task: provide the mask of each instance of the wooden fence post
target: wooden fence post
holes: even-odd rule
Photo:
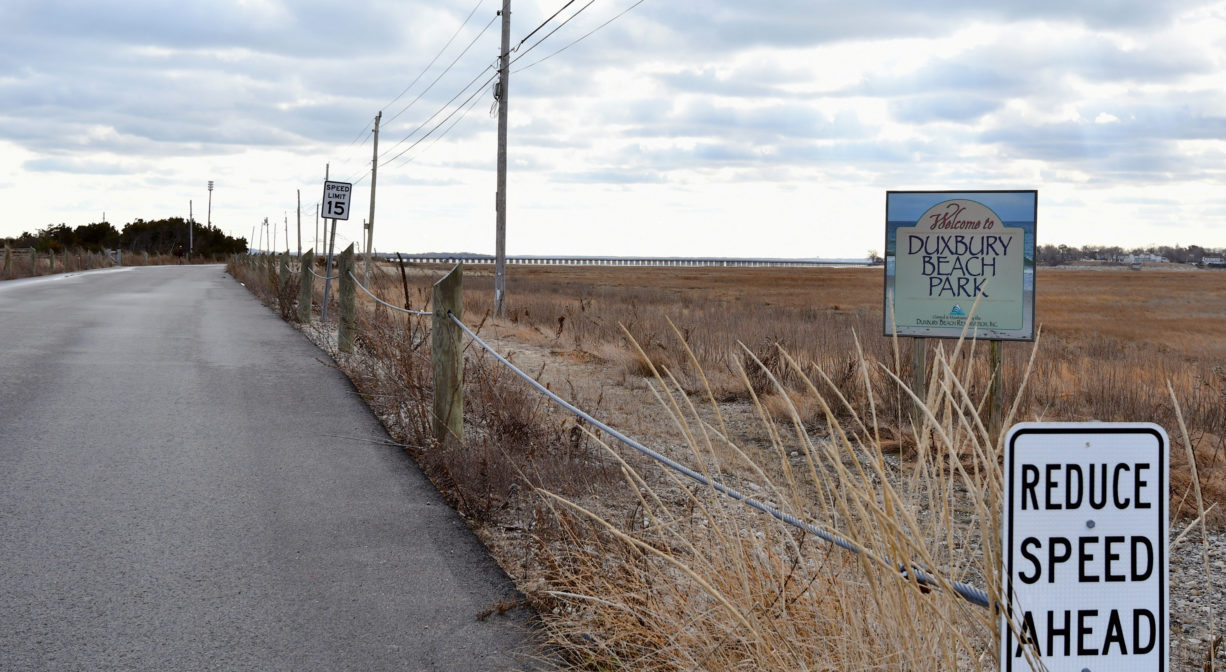
[[[912,361],[913,372],[912,370],[911,390],[920,399],[914,405],[912,412],[912,422],[916,432],[916,439],[919,440],[919,435],[926,419],[923,409],[927,393],[926,338],[915,337],[911,339],[913,344]]]
[[[29,253],[30,272],[30,276],[32,277],[37,275],[37,259],[36,252],[35,248],[31,247]]]
[[[49,274],[55,274],[55,255],[54,250],[49,250]]]
[[[457,320],[463,318],[462,283],[462,262],[433,286],[433,299],[432,347],[434,410],[433,425],[436,442],[441,446],[450,441],[462,444],[463,409],[463,363],[462,330],[450,319],[453,314]]]
[[[1003,365],[1002,340],[991,340],[989,349],[991,373],[989,392],[989,420],[988,424],[989,434],[993,442],[999,440],[1002,427],[1003,417]]]
[[[313,266],[313,248],[308,250],[300,260],[300,285],[298,301],[298,318],[301,323],[309,324],[311,319],[313,296],[313,277],[311,273]]]
[[[288,251],[280,255],[278,273],[278,289],[281,291],[286,291],[288,287],[288,283],[290,279],[289,270],[290,263]]]
[[[3,270],[4,278],[7,280],[12,278],[12,251],[10,245],[6,244],[5,247],[5,252]]]
[[[354,244],[352,243],[340,255],[338,268],[339,282],[339,309],[338,348],[341,352],[352,353],[355,334],[356,310],[355,284],[351,275],[354,265]]]

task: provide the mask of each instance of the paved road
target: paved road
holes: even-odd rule
[[[479,611],[516,594],[484,549],[401,450],[387,445],[388,436],[341,375],[320,361],[327,357],[255,300],[219,266],[131,268],[0,284],[0,670],[518,670],[511,652],[526,650],[522,610],[477,621]]]

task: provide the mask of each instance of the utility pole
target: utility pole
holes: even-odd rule
[[[318,250],[321,254],[323,251],[319,244],[319,205],[318,202],[315,206],[315,243],[313,249]]]
[[[189,228],[189,244],[187,252],[187,261],[190,263],[192,248],[193,250],[193,240],[194,218],[192,202],[189,198],[189,220],[188,224]]]
[[[509,78],[510,0],[503,0],[501,13],[502,23],[501,46],[498,84],[495,90],[499,104],[498,119],[497,176],[496,210],[495,315],[500,318],[505,316],[506,288],[506,252],[505,248],[506,226],[506,175]]]
[[[297,250],[298,259],[302,257],[301,244],[301,198],[300,189],[297,189],[297,239],[298,241]]]
[[[214,186],[214,181],[210,180],[207,184],[209,194],[208,201],[207,222],[207,226],[211,228],[211,196]]]
[[[289,249],[288,240],[288,220],[287,213],[283,210],[283,219],[285,238],[285,243],[287,254]]]
[[[369,216],[367,224],[367,239],[365,259],[365,282],[368,286],[370,282],[371,260],[373,237],[373,230],[375,218],[375,196],[378,160],[378,146],[379,128],[381,117],[381,111],[379,111],[374,119],[373,134],[373,146],[371,176]]]

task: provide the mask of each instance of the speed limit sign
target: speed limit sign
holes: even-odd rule
[[[329,181],[325,181],[323,197],[323,217],[338,220],[348,220],[350,207],[350,195],[352,191],[352,184],[348,183]]]

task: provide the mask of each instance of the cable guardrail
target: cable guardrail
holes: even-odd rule
[[[939,577],[927,567],[905,564],[877,554],[870,549],[749,496],[718,480],[711,478],[664,455],[627,436],[562,398],[513,364],[484,341],[448,309],[445,314],[464,334],[525,382],[559,406],[611,436],[619,442],[698,483],[789,525],[845,550],[861,555],[885,566],[894,567],[905,580],[913,579],[922,586],[941,588],[947,586],[965,600],[978,606],[988,608],[992,603],[986,591],[973,585]],[[381,304],[401,312],[414,315],[435,316],[433,312],[405,310],[380,299],[358,281],[352,271],[348,271],[348,277],[368,295]]]
[[[389,308],[405,314],[421,316],[432,316],[432,312],[407,309],[401,308],[381,299],[374,294],[358,280],[351,270],[348,274],[356,286],[378,303]]]
[[[322,276],[315,272],[313,269],[307,268],[308,272],[312,275],[322,280],[333,280],[338,279],[342,276],[339,275],[333,276]]]
[[[846,539],[746,495],[719,481],[710,478],[656,451],[649,448],[600,421],[562,398],[521,370],[487,344],[452,313],[448,312],[448,317],[477,344],[519,377],[561,407],[613,437],[623,444],[697,482],[776,519],[820,538],[845,550],[871,557],[876,557],[872,552]],[[957,581],[942,581],[925,569],[918,567],[909,567],[897,562],[897,568],[904,578],[913,575],[918,584],[938,587],[947,584],[959,595],[970,603],[986,608],[992,604],[985,590]],[[892,563],[887,558],[877,558],[888,565]]]

